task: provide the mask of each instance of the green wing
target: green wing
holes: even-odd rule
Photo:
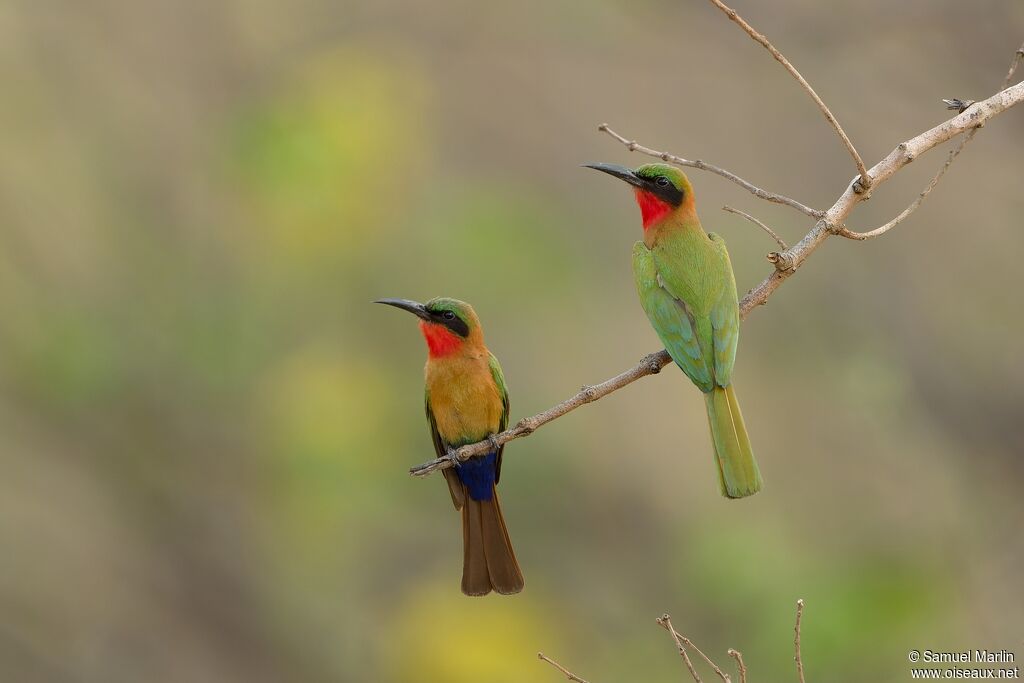
[[[710,238],[723,263],[721,274],[724,284],[720,295],[711,308],[710,317],[713,332],[714,366],[715,384],[725,387],[730,384],[732,371],[734,366],[739,335],[740,322],[736,286],[730,259],[724,241],[716,233],[709,233]]]
[[[446,457],[447,452],[447,445],[439,434],[434,416],[430,405],[429,390],[425,390],[425,411],[433,444],[438,458]],[[456,510],[461,510],[465,503],[465,494],[457,472],[452,468],[447,468],[442,471],[448,485],[453,504]]]
[[[447,450],[447,446],[441,437],[438,431],[436,422],[431,408],[429,396],[429,390],[425,390],[425,411],[433,444],[438,457],[445,457]]]
[[[668,291],[658,274],[657,268],[652,254],[642,242],[636,242],[633,251],[633,267],[637,289],[641,303],[652,325],[669,354],[691,380],[704,392],[712,391],[714,385],[712,370],[702,350],[695,331],[696,323],[685,302]]]
[[[493,354],[489,354],[489,365],[492,376],[497,386],[503,405],[503,410],[501,420],[499,426],[499,431],[503,431],[507,428],[509,417],[509,397],[506,384],[500,364]],[[502,458],[504,446],[502,445],[498,450],[496,461],[495,484],[500,480]]]

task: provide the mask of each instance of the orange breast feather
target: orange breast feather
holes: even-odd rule
[[[490,370],[486,355],[478,358],[452,357],[433,360],[428,363],[426,369],[426,383],[431,407],[439,433],[444,441],[455,446],[478,441],[499,430],[503,409],[503,402]]]

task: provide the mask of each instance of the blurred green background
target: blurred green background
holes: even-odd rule
[[[805,598],[804,655],[808,680],[905,680],[908,649],[1018,648],[1024,624],[1021,589],[1024,452],[1024,328],[1014,276],[1024,244],[1024,118],[1014,109],[985,128],[925,205],[895,232],[866,244],[832,240],[745,325],[735,377],[767,485],[762,495],[732,504],[718,497],[701,395],[674,369],[641,381],[508,447],[502,486],[506,516],[528,583],[520,597],[472,599],[460,595],[461,531],[440,477],[414,481],[405,469],[433,456],[422,412],[423,344],[411,318],[368,302],[377,297],[458,296],[474,303],[509,380],[514,421],[626,368],[659,345],[634,296],[629,254],[640,224],[629,192],[578,166],[585,161],[644,162],[595,130],[604,121],[650,145],[722,165],[766,187],[826,209],[855,171],[822,116],[784,71],[708,3],[695,0],[470,2],[225,0],[48,2],[17,0],[0,4],[0,681],[254,681],[509,682],[558,680],[534,655],[541,649],[592,681],[678,680],[684,673],[669,638],[653,622],[662,613],[724,665],[735,646],[759,681],[791,678],[794,600]],[[983,98],[995,91],[1024,35],[1024,4],[991,0],[824,3],[791,0],[736,6],[814,82],[871,164],[901,141],[948,117],[940,97]],[[692,173],[705,225],[727,238],[741,292],[765,277],[771,241],[740,218],[718,211],[725,202],[758,215],[794,243],[811,226],[801,214],[761,202],[715,175]],[[872,229],[909,204],[944,158],[939,150],[915,163],[855,212],[851,228]]]

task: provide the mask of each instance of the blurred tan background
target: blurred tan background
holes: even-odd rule
[[[32,2],[0,5],[0,681],[254,681],[509,682],[558,680],[534,655],[541,649],[592,681],[678,681],[682,664],[654,617],[670,611],[678,628],[724,664],[728,646],[740,649],[757,680],[791,680],[793,602],[805,598],[804,652],[808,681],[907,680],[909,649],[1021,648],[1024,612],[1021,601],[1024,366],[1017,275],[1024,242],[1024,110],[1012,110],[986,126],[921,209],[894,233],[864,244],[832,240],[744,326],[736,379],[767,487],[755,498],[729,504],[717,494],[701,396],[676,369],[642,381],[508,446],[502,489],[508,522],[528,583],[518,598],[465,599],[459,592],[461,532],[440,478],[412,480],[405,469],[433,456],[422,413],[423,345],[411,317],[368,303],[376,297],[458,296],[474,303],[510,383],[514,421],[622,370],[659,346],[635,298],[628,256],[640,223],[630,195],[579,163],[644,161],[595,131],[603,120],[650,145],[722,165],[765,187],[826,209],[855,171],[813,103],[761,48],[704,1],[299,2]],[[1024,34],[1021,2],[738,2],[737,9],[789,56],[831,105],[870,165],[899,142],[947,118],[941,97],[982,98],[994,92]],[[727,238],[741,292],[767,275],[770,240],[720,205],[752,211],[794,243],[811,226],[801,214],[761,202],[719,177],[693,172],[705,225]],[[922,158],[857,210],[851,228],[872,229],[908,204],[943,160],[944,149]]]

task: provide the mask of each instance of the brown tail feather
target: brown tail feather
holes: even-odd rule
[[[481,505],[483,541],[488,570],[494,590],[502,594],[512,594],[520,592],[524,586],[524,579],[515,555],[503,517],[497,492],[495,488],[491,501],[483,501]]]
[[[480,503],[465,496],[465,504],[461,511],[463,531],[464,553],[464,563],[461,591],[468,596],[482,596],[487,594],[492,590],[482,539],[483,533],[481,525]]]
[[[496,489],[490,501],[475,501],[466,495],[466,503],[462,511],[464,539],[464,564],[462,590],[467,595],[487,595],[492,589],[502,594],[512,594],[520,592],[524,586],[524,579],[514,553],[501,510]]]

